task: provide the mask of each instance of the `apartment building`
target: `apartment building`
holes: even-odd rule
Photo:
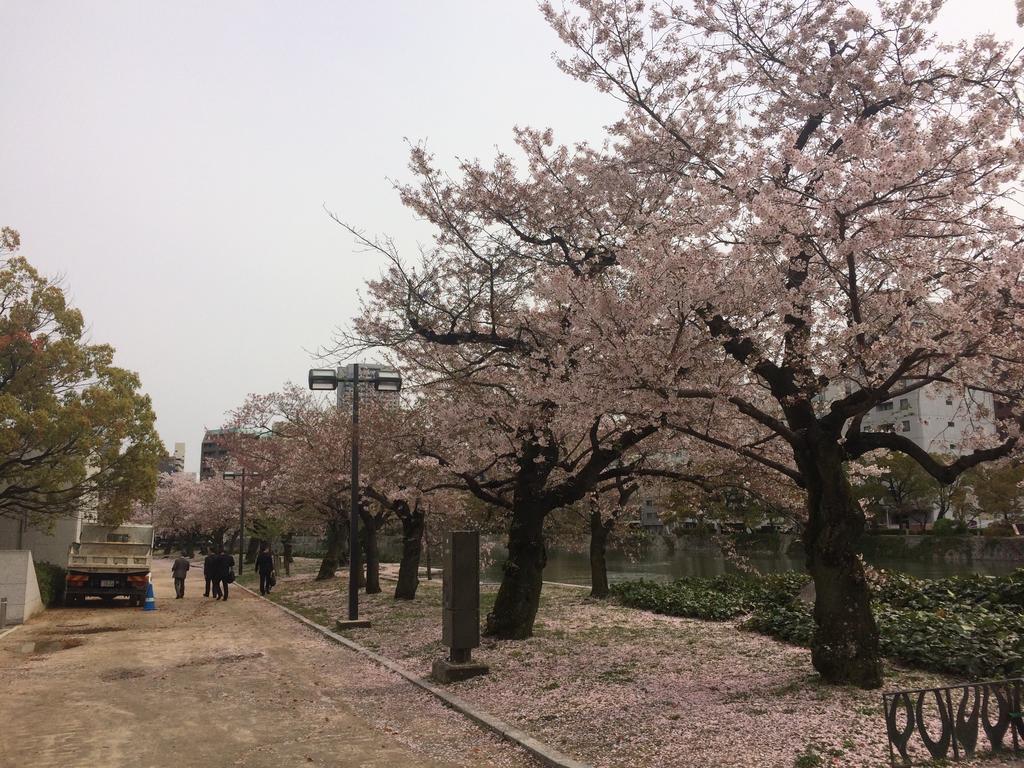
[[[947,456],[960,456],[973,450],[973,441],[980,437],[990,437],[996,434],[994,415],[995,406],[991,394],[972,390],[962,393],[943,383],[931,383],[914,391],[880,403],[863,418],[862,429],[866,431],[891,431],[904,436],[929,453]]]

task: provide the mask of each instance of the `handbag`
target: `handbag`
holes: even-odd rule
[[[268,583],[270,587],[275,587],[277,583],[276,575],[276,571],[271,571],[269,578]]]
[[[225,579],[226,583],[230,584],[235,582],[235,572],[233,566],[229,568]]]

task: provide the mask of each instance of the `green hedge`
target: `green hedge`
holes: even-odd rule
[[[39,562],[34,564],[42,602],[45,606],[50,607],[63,603],[65,587],[65,569],[49,563]]]
[[[759,604],[778,601],[796,593],[809,579],[805,574],[785,573],[752,578],[735,575],[725,575],[709,578],[693,577],[681,579],[671,583],[657,583],[644,580],[614,584],[611,589],[627,605],[669,615],[714,620],[725,620],[753,611]]]
[[[885,574],[872,589],[872,604],[879,628],[882,654],[922,668],[977,677],[1013,676],[1024,674],[1024,568],[1001,578],[975,575],[931,580],[918,579],[902,574]],[[670,615],[718,620],[747,616],[742,626],[785,641],[806,646],[810,644],[814,627],[811,606],[798,598],[798,591],[809,580],[805,574],[775,574],[766,576],[744,577],[730,576],[707,579],[687,578],[670,583],[630,582],[613,585],[613,592],[627,605]]]
[[[968,527],[964,522],[947,518],[943,518],[938,520],[934,523],[930,533],[937,536],[950,536],[965,535],[969,533]]]

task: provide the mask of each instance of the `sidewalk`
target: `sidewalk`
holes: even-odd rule
[[[88,603],[86,608],[52,608],[0,643],[0,724],[0,765],[146,767],[166,765],[180,758],[199,765],[280,768],[284,766],[443,768],[462,766],[506,768],[535,765],[524,753],[493,737],[396,676],[302,628],[273,608],[236,589],[226,603],[202,598],[201,568],[192,570],[183,600],[174,600],[167,560],[154,563],[157,612]]]

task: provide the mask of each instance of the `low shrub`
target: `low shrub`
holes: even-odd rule
[[[882,572],[872,583],[872,604],[880,634],[882,654],[925,669],[964,675],[971,678],[1009,676],[1024,674],[1024,568],[1005,577],[972,575],[932,580],[918,579],[904,574]],[[615,584],[613,591],[625,605],[671,615],[723,621],[746,615],[742,627],[806,647],[814,635],[813,607],[798,598],[799,589],[810,580],[805,574],[791,573],[763,576],[727,576],[710,579],[687,578],[663,585],[644,581]]]
[[[938,536],[949,536],[962,535],[968,532],[967,525],[963,522],[947,518],[943,518],[936,521],[931,530],[932,534]]]
[[[1003,521],[997,521],[989,525],[982,530],[982,535],[986,537],[1011,537],[1015,536],[1015,531],[1010,523]]]
[[[812,610],[809,605],[797,599],[788,599],[757,606],[750,618],[744,622],[743,627],[795,645],[809,646],[813,637],[814,625]]]
[[[879,628],[882,654],[928,669],[962,674],[972,678],[1014,676],[1024,671],[1024,618],[1007,609],[991,610],[978,606],[933,610],[895,610],[883,604],[873,606]]]
[[[956,576],[933,580],[918,579],[902,573],[884,572],[872,586],[873,597],[877,603],[883,603],[894,607],[933,610],[945,607],[975,606],[1024,608],[1024,569],[1019,569],[1008,575],[1000,577],[977,575]]]
[[[791,572],[756,577],[733,575],[726,575],[709,578],[689,577],[666,584],[646,581],[624,582],[612,586],[612,592],[626,605],[668,615],[714,620],[723,620],[749,613],[759,605],[787,602],[795,597],[801,587],[810,580],[805,574]]]
[[[744,613],[748,607],[748,596],[744,589],[727,577],[717,577],[713,579],[683,579],[668,584],[651,582],[644,580],[613,585],[611,589],[625,604],[657,613],[710,620],[725,620]]]
[[[64,568],[45,562],[39,562],[34,564],[41,600],[45,606],[50,607],[61,604],[64,598],[66,572]]]

